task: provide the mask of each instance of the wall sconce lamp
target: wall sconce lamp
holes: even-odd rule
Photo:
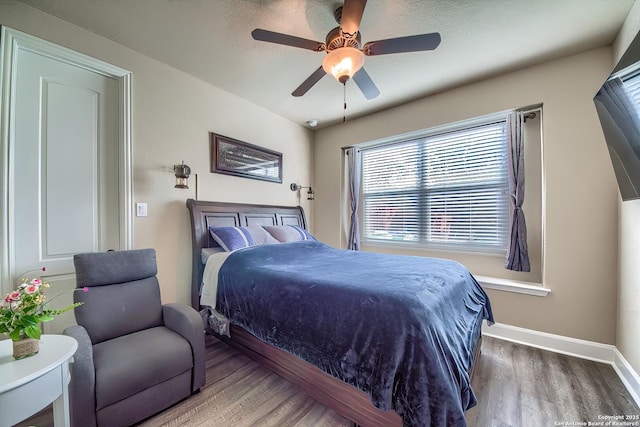
[[[175,188],[182,189],[189,189],[188,180],[191,174],[191,168],[182,161],[182,163],[178,165],[174,165],[173,168],[176,180]],[[198,200],[198,174],[194,174],[195,180],[195,200]]]
[[[306,188],[308,189],[307,194],[307,200],[314,200],[315,196],[315,194],[310,186],[308,187],[305,186],[301,186],[295,183],[291,183],[290,186],[291,191],[298,191],[298,192],[302,189]]]
[[[175,174],[176,180],[175,188],[188,189],[188,179],[191,173],[191,170],[189,166],[184,164],[183,160],[181,165],[174,165],[173,169]]]

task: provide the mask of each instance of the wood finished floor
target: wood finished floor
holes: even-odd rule
[[[639,409],[615,372],[611,365],[586,360],[559,354],[484,336],[481,355],[472,383],[479,402],[477,406],[467,411],[466,418],[469,426],[486,427],[526,426],[537,427],[556,426],[563,422],[574,423],[585,423],[602,421],[598,416],[615,415],[640,415]]]
[[[624,387],[611,366],[557,354],[492,338],[485,337],[473,384],[479,404],[466,413],[468,427],[553,426],[560,422],[597,422],[599,415],[639,415],[640,411]],[[350,422],[311,399],[298,389],[216,339],[207,336],[207,383],[197,395],[192,396],[175,406],[139,424],[138,427],[175,426],[239,427],[262,426],[292,427],[351,426]],[[47,409],[21,424],[20,427],[32,426],[53,427],[51,408]]]

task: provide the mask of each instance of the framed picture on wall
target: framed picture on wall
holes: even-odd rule
[[[271,150],[211,132],[210,137],[211,172],[248,178],[268,181],[282,183],[282,153]]]

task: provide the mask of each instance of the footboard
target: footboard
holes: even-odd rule
[[[348,384],[334,378],[314,366],[291,354],[263,342],[259,340],[242,328],[231,325],[231,338],[216,335],[217,337],[253,360],[271,370],[284,379],[298,386],[314,399],[346,418],[354,422],[358,425],[370,427],[402,427],[402,421],[399,415],[392,411],[381,411],[373,406],[368,396],[363,392]]]

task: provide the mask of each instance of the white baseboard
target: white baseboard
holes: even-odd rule
[[[583,340],[497,323],[488,327],[485,322],[482,331],[483,335],[505,340],[554,352],[612,365],[614,369],[638,406],[640,406],[640,377],[628,363],[615,346]]]
[[[615,353],[615,360],[613,364],[614,369],[638,406],[640,407],[640,377],[629,364],[620,352],[616,348]]]
[[[498,323],[487,327],[485,322],[482,331],[483,335],[491,336],[497,338],[554,352],[605,363],[612,364],[615,359],[615,346],[567,337]]]

